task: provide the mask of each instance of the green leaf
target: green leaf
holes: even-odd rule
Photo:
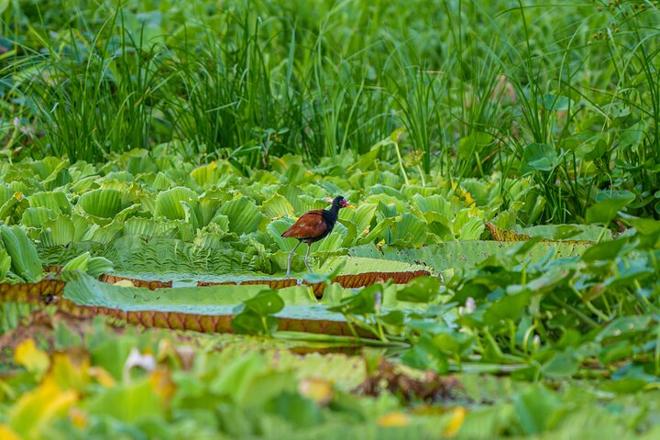
[[[604,382],[601,386],[603,390],[621,394],[638,392],[649,384],[657,383],[657,376],[646,372],[643,366],[629,363],[621,368],[612,375],[612,380]]]
[[[406,365],[421,370],[426,370],[431,369],[439,373],[446,373],[449,369],[449,364],[446,357],[433,342],[429,334],[423,334],[418,342],[412,347],[404,352],[400,360]]]
[[[339,218],[340,221],[346,220],[351,222],[355,226],[357,235],[359,236],[367,234],[369,230],[377,209],[377,205],[372,203],[359,204],[355,209],[344,209],[340,211]]]
[[[117,420],[128,423],[134,423],[143,420],[163,417],[165,406],[160,396],[153,388],[148,378],[146,378],[132,384],[123,384],[108,389],[101,393],[96,394],[90,401],[87,407],[89,412],[94,415],[100,417],[112,417]]]
[[[426,277],[417,277],[407,284],[397,292],[396,296],[397,300],[418,303],[428,303],[437,297],[440,286],[439,278],[428,276]]]
[[[122,194],[120,191],[112,189],[98,189],[93,191],[87,192],[81,196],[78,202],[78,206],[82,208],[84,212],[92,216],[102,219],[111,219],[124,208],[122,201]]]
[[[53,220],[48,222],[43,225],[43,229],[40,238],[43,245],[47,247],[52,246],[60,246],[67,245],[73,242],[81,241],[92,226],[88,220],[81,216],[76,215],[70,216],[62,214]],[[99,225],[94,225],[95,229]]]
[[[0,282],[4,281],[8,274],[11,267],[11,258],[5,249],[1,239],[0,241]]]
[[[546,110],[551,111],[567,111],[570,107],[572,103],[571,99],[567,96],[547,94],[539,98],[540,103]]]
[[[11,0],[4,0],[0,1],[0,14],[4,13],[7,8],[8,8],[10,1]]]
[[[656,326],[658,320],[649,315],[643,315],[641,316],[622,316],[615,319],[599,332],[595,339],[598,343],[609,338],[616,338],[628,335],[632,333],[640,332],[646,330],[652,321],[656,321]]]
[[[533,237],[540,237],[549,240],[575,240],[596,241],[600,239],[611,240],[612,234],[610,230],[599,226],[593,225],[566,224],[564,225],[538,225],[522,228],[517,228],[516,232]]]
[[[543,171],[548,172],[553,170],[558,165],[559,158],[554,147],[547,144],[533,143],[528,145],[523,151],[522,164],[522,172],[527,173],[535,171]]]
[[[619,238],[621,239],[603,242],[592,246],[585,251],[582,256],[582,260],[588,262],[592,262],[600,260],[611,260],[616,257],[627,242],[627,238]]]
[[[272,239],[278,246],[281,249],[288,252],[292,250],[297,243],[297,240],[289,239],[282,237],[281,238],[281,234],[289,228],[295,222],[291,219],[278,219],[270,223],[266,228],[268,233]]]
[[[291,217],[295,215],[294,209],[290,202],[283,196],[276,193],[268,199],[262,203],[262,209],[265,216],[272,219],[283,217]]]
[[[493,136],[491,134],[483,132],[474,132],[469,135],[460,139],[457,151],[459,159],[468,159],[475,153],[479,153],[486,147],[492,144],[494,140]]]
[[[205,165],[199,166],[190,172],[190,175],[195,182],[202,188],[206,188],[217,183],[220,177],[220,171],[215,161]]]
[[[290,373],[275,371],[269,368],[263,356],[255,352],[241,356],[236,356],[227,363],[209,385],[210,391],[219,396],[227,398],[232,402],[240,407],[256,407],[260,406],[286,390],[290,390],[295,382]]]
[[[427,225],[425,221],[414,215],[409,213],[404,213],[388,231],[383,237],[389,244],[396,246],[410,246],[417,247],[422,245],[426,240]]]
[[[403,311],[397,310],[393,310],[384,315],[380,316],[380,320],[386,325],[399,326],[403,325],[405,320],[405,315]]]
[[[86,252],[72,259],[63,266],[62,271],[62,275],[63,279],[68,280],[75,279],[71,277],[71,273],[78,271],[84,272],[95,278],[103,274],[112,272],[113,268],[112,262],[105,258],[101,257],[91,257],[90,252]]]
[[[456,239],[465,240],[478,240],[485,228],[485,223],[483,217],[476,215],[475,210],[471,208],[464,208],[457,213],[452,223],[451,228]]]
[[[342,299],[339,305],[327,308],[328,310],[345,314],[365,315],[375,312],[376,300],[377,295],[382,297],[383,292],[383,288],[382,284],[374,284],[361,290],[357,293],[355,295]]]
[[[551,428],[550,424],[554,414],[560,407],[560,401],[556,395],[541,385],[533,385],[523,392],[515,396],[513,400],[516,413],[521,426],[525,434],[532,435],[541,433]]]
[[[37,307],[31,304],[19,302],[4,302],[0,302],[0,334],[3,334],[18,327],[18,325],[22,323],[24,318],[32,313]]]
[[[56,321],[54,331],[54,346],[56,350],[63,351],[70,348],[81,346],[83,342],[81,335],[67,325],[65,321]]]
[[[269,289],[271,290],[264,290],[253,297],[247,300],[243,303],[244,307],[253,311],[261,316],[271,315],[277,313],[283,309],[284,303],[277,290]]]
[[[515,321],[519,320],[530,301],[530,291],[523,291],[523,292],[511,295],[506,295],[492,303],[487,305],[484,315],[484,321],[489,325],[495,326],[509,320]]]
[[[51,192],[43,192],[35,193],[29,196],[28,200],[30,207],[37,208],[47,208],[57,213],[69,214],[71,211],[71,205],[64,192],[60,191],[55,191]]]
[[[466,271],[475,268],[484,260],[490,257],[504,255],[511,250],[526,246],[524,242],[504,242],[475,240],[473,241],[451,241],[425,246],[419,249],[386,247],[379,249],[372,245],[366,245],[352,248],[348,251],[351,256],[377,258],[382,262],[386,260],[411,263],[422,262],[437,272],[459,268]],[[525,251],[525,258],[534,263],[546,258],[549,252],[552,252],[552,259],[581,255],[589,246],[583,243],[561,242],[536,242],[534,247]]]
[[[545,376],[553,378],[563,378],[572,376],[578,371],[581,361],[577,355],[571,350],[556,353],[542,366],[541,371]]]
[[[201,227],[205,226],[212,222],[217,222],[217,218],[220,216],[217,213],[218,209],[222,202],[222,200],[212,195],[206,194],[199,198],[197,202],[197,206],[199,218],[198,220]]]
[[[40,208],[29,207],[24,211],[22,216],[21,223],[26,226],[29,227],[39,228],[51,221],[55,219],[56,213],[52,210],[48,208],[38,207]]]
[[[586,212],[586,223],[594,223],[609,224],[617,215],[619,211],[631,203],[635,200],[635,195],[628,191],[602,191],[596,198],[596,203],[588,208]]]
[[[35,246],[20,227],[14,226],[0,225],[0,235],[6,251],[11,258],[11,266],[13,272],[27,282],[37,282],[43,277],[42,265]]]
[[[246,197],[241,197],[225,203],[220,207],[218,212],[225,215],[229,218],[229,226],[231,231],[240,235],[250,233],[256,231],[264,217],[259,211],[255,203],[250,199]]]
[[[171,220],[181,219],[185,219],[185,211],[182,202],[187,202],[196,199],[196,193],[188,188],[184,187],[177,187],[166,191],[160,192],[156,198],[154,217],[164,217]]]
[[[332,231],[329,235],[319,242],[312,246],[315,246],[312,251],[316,253],[332,253],[340,250],[344,241],[348,234],[348,231],[346,227],[340,223],[336,223]]]
[[[654,219],[648,218],[633,218],[628,220],[633,227],[637,230],[637,232],[643,235],[654,235],[660,232],[660,221]]]
[[[245,309],[233,317],[231,324],[233,331],[240,334],[261,335],[271,335],[278,329],[278,320],[271,316],[263,316],[250,309]]]

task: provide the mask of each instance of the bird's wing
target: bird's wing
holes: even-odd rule
[[[317,210],[308,212],[300,217],[289,229],[282,234],[282,237],[291,237],[300,239],[313,238],[317,237],[322,234],[327,230],[327,225],[325,221],[321,210]]]

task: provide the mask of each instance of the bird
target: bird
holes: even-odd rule
[[[331,233],[337,220],[339,210],[343,208],[352,207],[348,201],[342,196],[336,196],[332,201],[332,205],[330,209],[313,210],[306,213],[299,217],[297,221],[289,228],[281,234],[281,237],[288,238],[295,238],[299,241],[289,254],[288,259],[287,272],[286,276],[290,276],[292,259],[295,252],[299,245],[304,242],[308,245],[307,252],[304,259],[305,264],[308,270],[312,272],[308,262],[308,259],[311,248],[311,244],[322,239]]]

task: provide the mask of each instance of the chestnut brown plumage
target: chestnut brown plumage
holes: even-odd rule
[[[331,233],[337,220],[339,209],[350,206],[347,200],[343,196],[338,196],[333,199],[331,208],[328,210],[313,210],[304,214],[288,229],[280,236],[287,238],[295,238],[299,241],[289,254],[287,270],[287,276],[290,275],[292,259],[297,247],[303,242],[309,245],[304,259],[307,269],[311,272],[308,260],[311,244],[322,239]]]

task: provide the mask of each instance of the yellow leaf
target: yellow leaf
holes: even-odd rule
[[[172,342],[168,339],[164,338],[159,341],[156,358],[158,362],[162,362],[169,358],[176,358],[176,351]]]
[[[316,402],[317,404],[324,405],[330,402],[333,397],[333,385],[328,381],[321,379],[312,379],[314,378],[302,380],[299,384],[299,390],[300,394]]]
[[[377,422],[379,426],[386,427],[404,427],[409,425],[410,421],[409,417],[405,414],[401,412],[391,412],[380,417]]]
[[[40,374],[44,372],[48,369],[50,362],[47,353],[38,349],[33,339],[29,338],[21,342],[16,348],[14,354],[14,359],[17,364],[25,367],[29,372]]]
[[[475,201],[472,195],[469,191],[463,191],[462,194],[463,197],[467,205],[467,206],[471,206],[475,204]]]
[[[39,437],[40,429],[49,423],[54,418],[64,415],[69,408],[77,401],[78,397],[77,393],[72,390],[64,390],[59,387],[53,378],[49,376],[42,383],[39,387],[27,393],[23,394],[19,400],[12,406],[9,412],[9,423],[12,429],[24,438],[32,438]]]
[[[451,416],[449,422],[442,433],[446,437],[452,437],[456,435],[459,431],[464,421],[467,410],[463,407],[457,407],[452,411]]]
[[[59,386],[64,389],[74,389],[80,391],[89,383],[89,366],[90,362],[87,353],[75,352],[71,353],[55,353],[52,357],[52,367],[47,377],[52,377]]]
[[[73,425],[80,429],[82,429],[86,427],[88,423],[88,419],[87,415],[84,411],[76,407],[72,407],[69,412],[69,417]]]
[[[91,367],[89,370],[89,375],[97,381],[101,386],[108,388],[115,386],[115,380],[110,373],[109,373],[104,369],[100,367]]]
[[[172,397],[176,389],[174,384],[171,378],[171,375],[168,369],[160,367],[155,370],[149,375],[149,381],[156,394],[158,394],[166,403]]]
[[[21,440],[21,439],[9,426],[5,425],[0,425],[0,439],[7,440]]]

